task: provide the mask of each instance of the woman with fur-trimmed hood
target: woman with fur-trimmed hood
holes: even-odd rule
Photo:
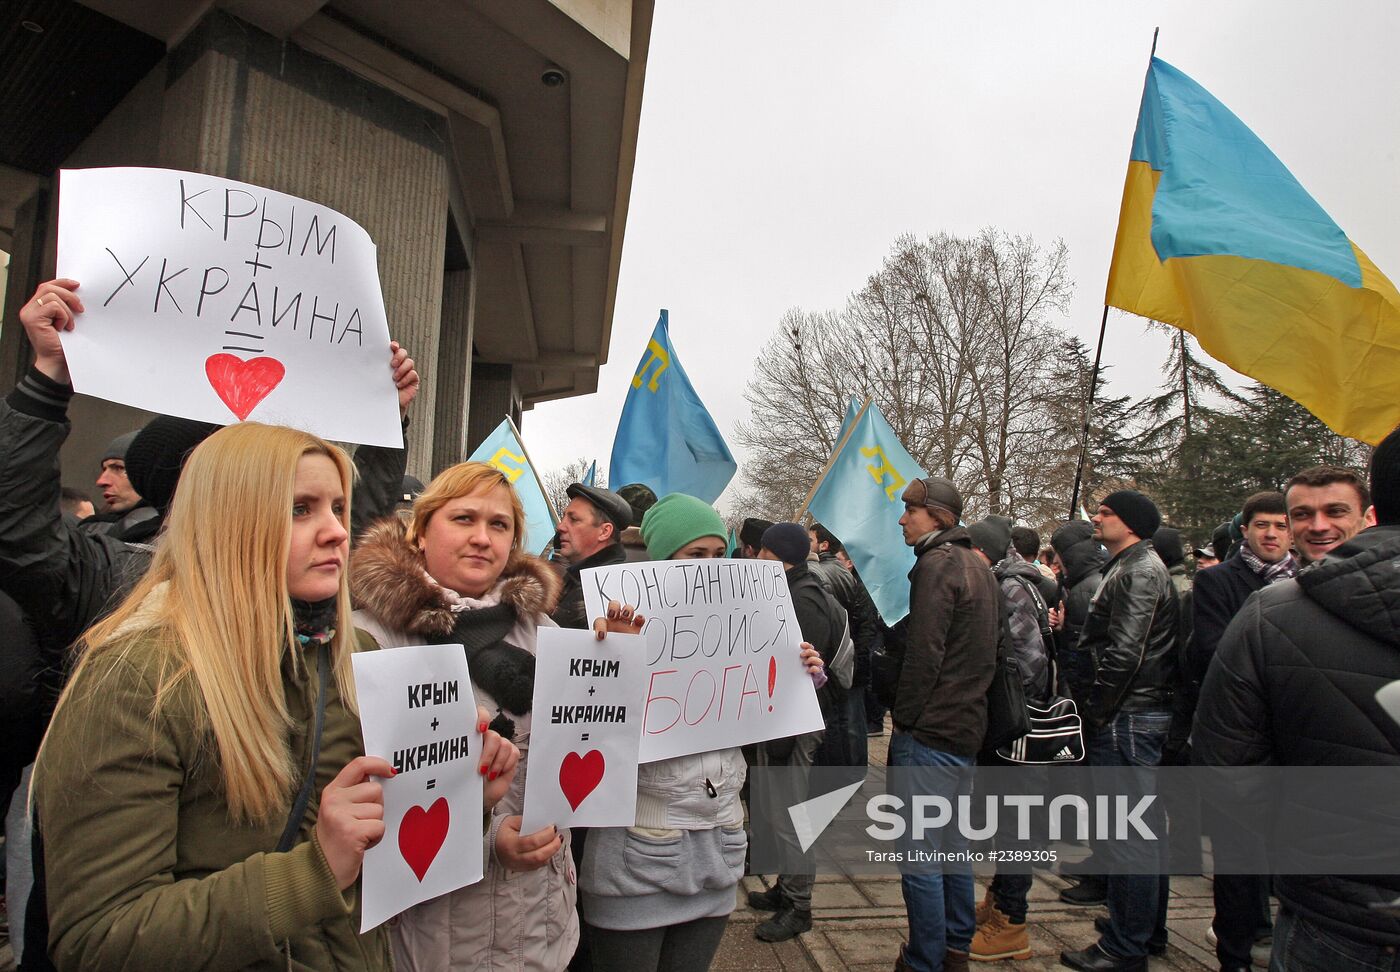
[[[423,643],[460,643],[465,646],[477,701],[493,716],[492,728],[520,748],[520,764],[510,791],[494,809],[486,836],[484,880],[411,908],[391,924],[394,964],[399,971],[458,969],[556,971],[566,967],[577,945],[576,881],[567,832],[550,827],[528,835],[520,832],[530,731],[537,628],[554,625],[549,616],[559,595],[560,578],[545,562],[521,550],[526,524],[522,504],[506,477],[488,464],[467,462],[443,471],[415,501],[411,522],[382,521],[366,533],[352,559],[350,583],[357,623],[384,648]],[[611,629],[635,631],[630,621]]]

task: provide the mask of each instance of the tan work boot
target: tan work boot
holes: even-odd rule
[[[990,887],[986,891],[982,900],[976,905],[975,914],[975,924],[979,927],[987,921],[991,911],[994,907],[994,897]]]
[[[1029,943],[1028,929],[1026,923],[1014,924],[992,903],[986,922],[980,923],[971,942],[969,956],[972,960],[987,962],[1008,959],[1021,960],[1030,959],[1032,952]]]

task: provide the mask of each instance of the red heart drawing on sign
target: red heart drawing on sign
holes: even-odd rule
[[[399,826],[398,841],[400,853],[421,882],[443,844],[449,828],[449,806],[445,797],[441,797],[426,811],[417,806],[411,807],[405,814]]]
[[[221,399],[240,421],[245,420],[250,413],[282,380],[285,374],[284,365],[276,358],[262,357],[245,361],[231,354],[221,353],[207,357],[205,364],[206,375],[211,385]]]
[[[604,776],[605,762],[603,754],[597,750],[592,750],[582,756],[573,752],[567,754],[561,764],[559,772],[559,780],[561,788],[572,809],[576,809],[598,785]]]

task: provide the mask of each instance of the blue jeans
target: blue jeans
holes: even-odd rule
[[[929,873],[903,873],[901,879],[909,926],[909,942],[904,951],[905,962],[916,972],[941,972],[947,950],[968,951],[975,931],[975,887],[970,863],[945,864]],[[891,739],[888,764],[893,767],[913,766],[971,768],[975,759],[935,750],[920,743],[911,735],[896,730]],[[924,850],[950,852],[967,849],[967,842],[953,823],[923,838],[917,846]],[[956,796],[971,794],[970,768],[958,783],[940,774],[932,779],[946,792],[936,793],[956,803]]]
[[[1099,943],[1106,952],[1118,958],[1147,958],[1149,942],[1165,942],[1169,879],[1163,872],[1166,859],[1166,846],[1139,844],[1127,849],[1116,843],[1103,859],[1113,861],[1116,873],[1110,873],[1106,879],[1110,927]],[[1170,711],[1118,713],[1106,726],[1091,732],[1088,744],[1088,760],[1093,767],[1157,767],[1171,723]],[[1165,817],[1157,800],[1142,818],[1151,830],[1165,838]],[[1155,792],[1148,774],[1144,774],[1143,792]]]
[[[1274,927],[1270,972],[1338,972],[1343,969],[1358,972],[1398,972],[1400,968],[1400,949],[1346,938],[1285,908],[1280,911]]]

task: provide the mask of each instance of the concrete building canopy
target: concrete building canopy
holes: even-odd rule
[[[209,172],[313,199],[360,221],[378,244],[381,277],[391,329],[419,361],[424,384],[409,433],[411,470],[428,475],[461,458],[508,412],[517,418],[535,402],[592,392],[607,356],[636,144],[654,0],[86,0],[28,0],[0,17],[0,124],[8,134],[0,147],[0,248],[13,252],[5,320],[53,269],[56,170],[69,165],[155,165]],[[89,482],[88,453],[141,416],[110,404],[74,406],[75,439],[65,450],[65,481]],[[0,386],[9,387],[28,362],[17,327],[0,332]]]

